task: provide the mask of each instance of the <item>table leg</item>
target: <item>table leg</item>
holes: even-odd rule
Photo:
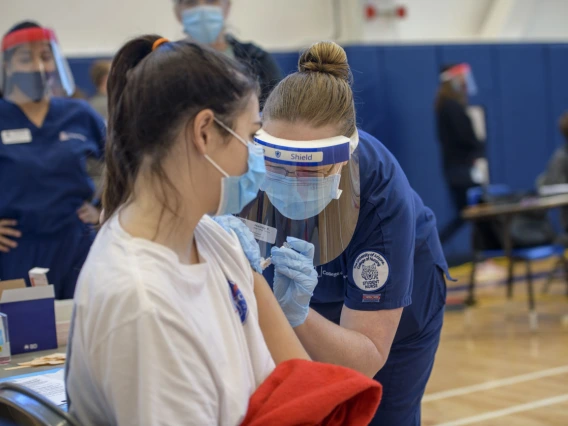
[[[530,260],[526,260],[527,282],[528,289],[529,309],[529,321],[530,329],[533,331],[537,330],[538,326],[538,315],[535,308],[534,290],[531,264]]]
[[[507,214],[504,218],[505,221],[504,226],[504,249],[505,255],[508,261],[507,293],[507,298],[511,299],[513,295],[513,272],[514,262],[512,254],[513,249],[512,245],[511,228],[512,216]]]
[[[468,295],[464,301],[465,306],[474,306],[476,303],[475,294],[476,276],[476,272],[477,264],[479,260],[479,254],[476,249],[475,244],[476,222],[472,222],[472,234],[471,239],[472,243],[473,253],[472,267],[470,277],[470,282],[468,288]]]
[[[470,282],[468,288],[468,295],[464,302],[466,306],[474,306],[476,303],[475,293],[476,277],[476,271],[478,260],[478,255],[475,251],[474,256],[472,263],[470,277]]]

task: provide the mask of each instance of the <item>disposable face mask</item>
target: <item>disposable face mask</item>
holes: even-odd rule
[[[281,214],[290,219],[295,220],[303,220],[316,216],[327,207],[332,200],[339,198],[341,192],[339,189],[341,174],[336,174],[326,177],[290,177],[267,171],[265,179],[260,188],[261,190],[265,192],[273,205]]]
[[[182,15],[182,20],[185,33],[195,41],[208,45],[214,43],[218,38],[224,27],[224,20],[223,11],[220,6],[210,6],[204,5],[183,10]]]
[[[237,140],[247,146],[248,150],[248,171],[244,174],[240,176],[230,176],[207,155],[204,157],[224,176],[221,181],[221,196],[219,206],[215,216],[219,216],[227,214],[238,214],[251,202],[255,199],[258,193],[261,183],[264,179],[266,172],[263,152],[262,148],[246,141],[238,135],[231,129],[215,118],[215,122],[233,135]]]
[[[38,102],[43,99],[46,93],[46,79],[43,72],[15,72],[9,77],[12,88],[17,86],[24,95],[34,102]]]

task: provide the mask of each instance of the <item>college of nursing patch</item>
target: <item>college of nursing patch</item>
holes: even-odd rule
[[[382,288],[388,281],[390,269],[388,262],[382,254],[378,252],[367,251],[360,254],[355,260],[353,268],[353,280],[358,288],[366,292],[374,292]],[[372,302],[376,302],[380,301],[380,296],[378,297],[364,299],[363,301]]]

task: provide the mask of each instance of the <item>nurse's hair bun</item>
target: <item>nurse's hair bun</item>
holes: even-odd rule
[[[344,49],[336,43],[327,41],[314,43],[311,47],[304,51],[299,60],[298,70],[302,73],[315,72],[327,74],[346,81],[350,81],[351,75],[346,53]]]

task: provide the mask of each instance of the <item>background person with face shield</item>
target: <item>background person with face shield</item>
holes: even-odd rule
[[[249,66],[252,72],[259,80],[261,91],[259,99],[261,107],[272,90],[282,77],[279,67],[270,54],[258,46],[252,43],[242,43],[227,32],[227,20],[232,6],[230,0],[175,0],[175,13],[178,20],[183,26],[184,31],[191,40],[207,45]]]
[[[457,209],[456,216],[440,233],[440,239],[443,244],[450,239],[463,226],[464,222],[461,218],[461,210],[467,206],[467,192],[470,188],[488,183],[488,173],[485,149],[485,143],[477,139],[472,122],[467,112],[468,98],[477,94],[477,88],[469,64],[462,63],[443,67],[440,77],[440,85],[435,104],[438,136],[442,150],[444,172],[454,204]]]
[[[272,284],[278,301],[312,359],[352,367],[383,384],[384,396],[372,424],[394,426],[420,425],[420,402],[432,369],[442,327],[445,302],[447,266],[438,237],[434,215],[410,186],[402,169],[392,155],[377,139],[357,128],[350,72],[345,51],[335,43],[323,42],[311,46],[300,58],[298,72],[285,78],[269,96],[263,112],[263,129],[254,140],[264,148],[267,174],[256,202],[241,214],[246,225],[233,225],[243,238],[250,229],[260,244],[260,254],[248,256],[253,260],[271,255],[272,266],[263,273]]]
[[[1,68],[3,97],[0,104],[0,280],[26,278],[30,269],[34,267],[49,268],[48,278],[55,287],[56,299],[72,299],[80,269],[87,255],[94,236],[92,225],[98,222],[98,210],[91,204],[95,191],[94,183],[85,170],[88,159],[99,161],[103,158],[105,127],[102,119],[83,101],[54,97],[54,94],[70,96],[74,91],[73,79],[53,31],[31,22],[24,22],[11,29],[2,39]]]

